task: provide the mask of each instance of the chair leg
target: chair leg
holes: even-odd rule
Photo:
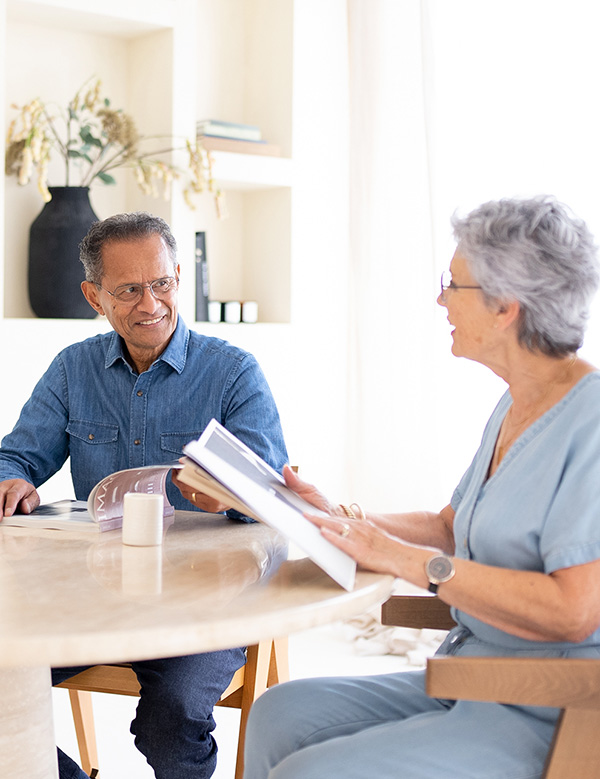
[[[246,726],[250,709],[253,703],[267,688],[273,641],[262,641],[257,645],[248,646],[241,708],[239,735],[235,774],[235,779],[242,779],[244,771],[244,751]]]
[[[289,681],[289,642],[287,637],[274,639],[272,643],[268,680],[268,687],[287,681]]]
[[[544,775],[544,779],[565,779],[565,777],[577,777],[577,779],[597,779],[600,765],[600,740],[597,736],[600,732],[600,709],[573,709],[562,710],[555,734],[554,740],[550,750]]]
[[[99,767],[92,703],[92,697],[91,692],[69,689],[69,694],[82,768],[89,776],[98,776]]]

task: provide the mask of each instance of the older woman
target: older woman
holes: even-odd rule
[[[446,308],[452,329],[453,353],[485,364],[509,384],[486,426],[479,449],[448,504],[438,513],[368,514],[362,519],[352,519],[287,469],[285,478],[291,487],[329,514],[327,518],[310,517],[327,538],[366,568],[393,575],[435,592],[452,607],[457,624],[438,652],[466,656],[545,656],[600,657],[600,372],[577,356],[599,274],[593,240],[585,225],[552,198],[489,202],[453,224],[458,245],[437,302]],[[333,779],[458,777],[522,779],[541,776],[558,712],[553,709],[431,699],[424,692],[424,671],[370,677],[299,680],[274,688],[258,701],[251,714],[247,736],[246,779]]]

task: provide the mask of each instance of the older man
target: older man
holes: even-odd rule
[[[0,518],[18,511],[29,512],[39,505],[38,487],[60,469],[69,456],[76,498],[85,499],[98,480],[116,470],[176,460],[184,444],[199,436],[211,418],[216,418],[278,471],[287,459],[278,412],[265,378],[253,356],[221,340],[191,332],[178,314],[179,267],[176,257],[176,243],[166,222],[147,213],[120,214],[94,224],[81,245],[81,259],[87,276],[81,287],[90,305],[109,320],[114,332],[93,337],[62,350],[38,383],[11,433],[5,436],[0,447]],[[141,696],[132,728],[136,744],[160,779],[208,779],[216,766],[213,708],[235,672],[245,662],[242,648],[190,656],[132,663],[141,685]],[[175,480],[167,486],[170,502],[178,509],[196,509],[214,512],[226,511],[230,518],[244,519],[233,510]],[[81,779],[86,776],[75,762],[59,750],[60,779]],[[55,683],[77,673],[79,669],[56,669],[52,674]]]

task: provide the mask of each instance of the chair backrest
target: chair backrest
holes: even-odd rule
[[[456,624],[450,613],[450,607],[436,596],[430,595],[398,595],[390,597],[382,606],[382,624],[387,625],[421,629],[428,628],[446,630],[453,628]]]

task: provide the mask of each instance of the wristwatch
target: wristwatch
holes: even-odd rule
[[[427,589],[433,593],[437,593],[439,584],[447,582],[455,576],[455,568],[451,558],[442,554],[437,554],[429,559],[426,563],[425,568],[426,575],[430,583]]]

